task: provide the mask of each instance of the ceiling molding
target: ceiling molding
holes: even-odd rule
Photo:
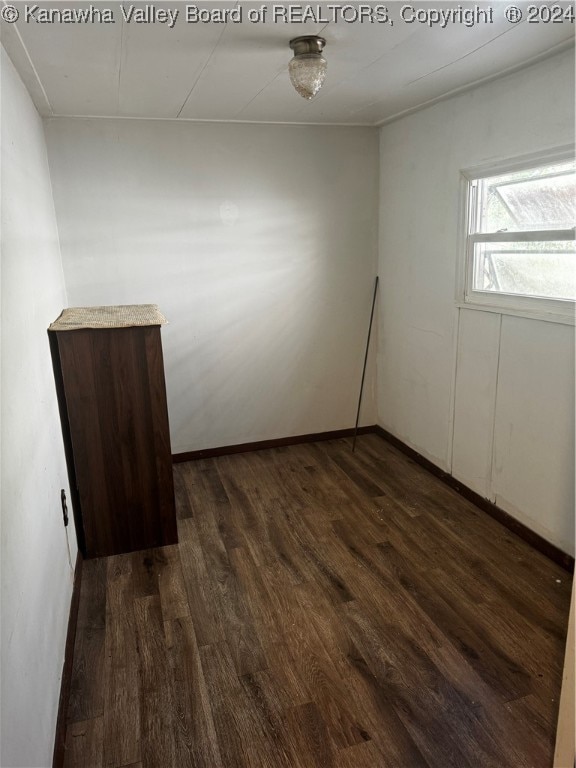
[[[499,80],[530,67],[531,66],[575,48],[575,40],[569,40],[561,43],[542,53],[532,57],[520,63],[507,68],[498,73],[480,78],[470,83],[451,90],[441,95],[426,101],[372,124],[375,127],[380,128],[414,113],[422,110],[453,97],[475,89],[485,84]]]
[[[3,24],[0,42],[11,60],[25,85],[38,111],[41,116],[52,116],[54,113],[49,99],[31,56],[23,40],[16,24]],[[2,0],[2,5],[6,6],[8,1]]]
[[[71,119],[76,120],[116,120],[170,122],[179,123],[219,124],[260,125],[272,125],[288,127],[292,126],[299,127],[318,127],[369,128],[375,129],[379,127],[374,123],[352,123],[330,122],[264,121],[253,120],[219,119],[186,118],[166,117],[123,116],[115,115],[77,115],[51,114],[45,118],[51,120]]]

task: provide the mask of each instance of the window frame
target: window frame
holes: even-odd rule
[[[461,222],[460,253],[464,255],[459,260],[457,306],[466,308],[531,317],[569,324],[576,324],[576,300],[558,299],[491,291],[481,291],[473,288],[474,272],[474,245],[479,242],[533,242],[538,240],[533,230],[529,231],[490,233],[476,233],[477,208],[474,183],[486,178],[548,165],[574,160],[575,152],[574,144],[559,147],[532,154],[472,167],[461,171]],[[575,230],[557,230],[547,230],[536,232],[545,240],[574,240]]]

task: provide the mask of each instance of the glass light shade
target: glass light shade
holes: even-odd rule
[[[294,56],[289,63],[289,73],[291,81],[296,91],[303,97],[310,100],[318,93],[325,79],[327,70],[327,62],[321,54],[315,53],[311,54],[302,54]]]

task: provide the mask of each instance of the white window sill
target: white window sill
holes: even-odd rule
[[[549,312],[541,310],[534,310],[523,308],[513,308],[470,301],[464,302],[457,302],[456,307],[463,309],[476,310],[494,313],[502,315],[507,315],[567,325],[576,326],[576,315],[574,311],[563,314],[556,312]]]

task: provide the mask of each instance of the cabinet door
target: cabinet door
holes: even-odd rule
[[[136,328],[106,329],[85,329],[57,333],[59,352],[76,477],[84,531],[87,557],[108,555],[177,542],[169,434],[160,332],[159,326]]]

